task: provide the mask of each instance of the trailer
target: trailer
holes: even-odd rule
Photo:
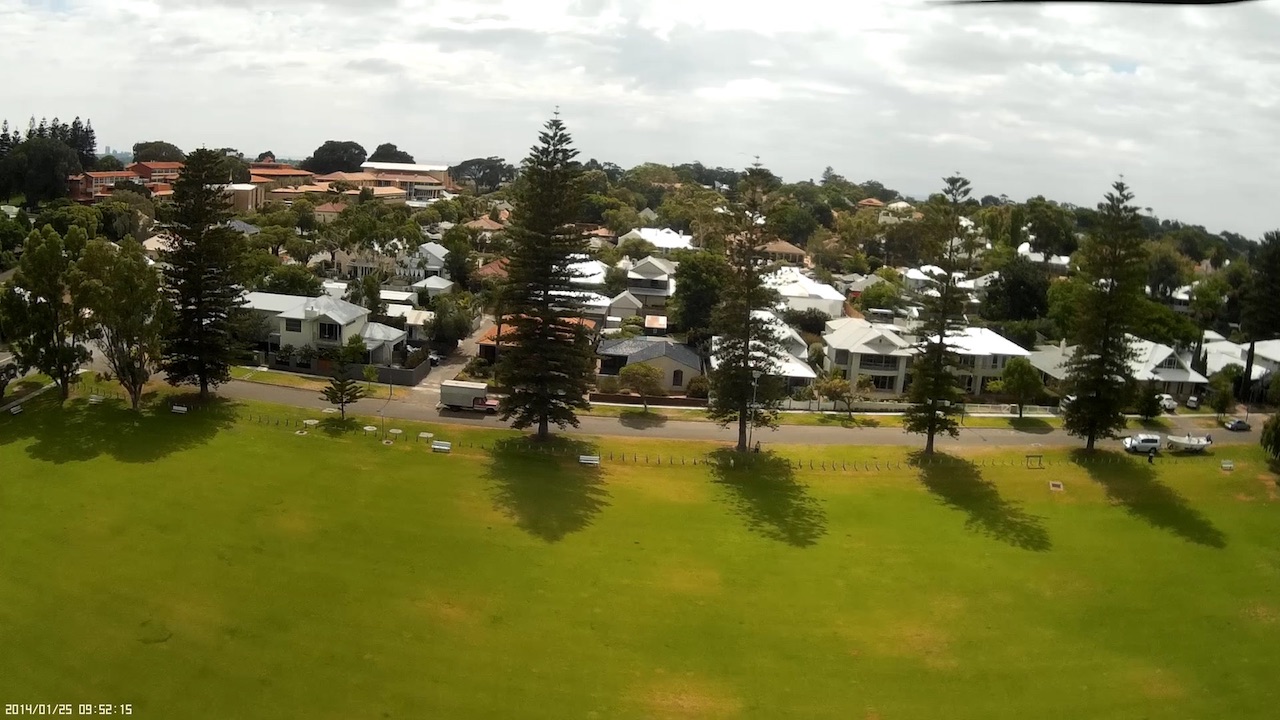
[[[1210,436],[1195,436],[1188,434],[1189,435],[1178,436],[1170,435],[1166,437],[1167,448],[1172,451],[1194,453],[1205,452],[1212,444],[1212,440]]]
[[[453,411],[458,411],[466,409],[493,414],[497,412],[498,406],[498,401],[488,397],[488,387],[485,383],[450,380],[442,383],[440,407]]]

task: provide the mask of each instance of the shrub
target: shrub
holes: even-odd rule
[[[482,358],[478,357],[473,357],[463,368],[462,373],[472,378],[482,379],[491,377],[492,372],[492,366]]]
[[[424,348],[417,348],[408,354],[404,366],[408,369],[414,369],[423,363],[429,360],[429,352]]]
[[[792,399],[799,402],[808,402],[814,400],[815,396],[813,386],[803,386],[794,390],[791,395]]]
[[[782,312],[782,318],[787,324],[805,332],[817,335],[821,335],[825,328],[826,322],[831,319],[827,314],[814,308],[799,311],[789,308]]]
[[[686,396],[690,398],[706,399],[709,395],[710,382],[705,376],[698,376],[689,380],[686,386]]]
[[[620,386],[619,378],[615,376],[601,375],[597,384],[598,391],[605,394],[615,394],[619,392]]]

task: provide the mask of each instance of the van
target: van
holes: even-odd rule
[[[1144,454],[1154,450],[1158,451],[1161,444],[1161,436],[1157,434],[1140,433],[1123,439],[1122,443],[1126,451],[1132,453],[1140,453]]]

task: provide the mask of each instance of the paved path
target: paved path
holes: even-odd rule
[[[921,446],[922,437],[894,428],[857,428],[784,426],[774,430],[757,430],[754,438],[763,444],[856,445]],[[580,427],[567,432],[598,436],[619,436],[661,439],[699,440],[736,443],[736,428],[723,428],[708,422],[670,420],[662,423],[639,426],[614,418],[583,416]],[[363,400],[349,407],[347,411],[373,417],[384,411],[386,417],[427,422],[457,424],[478,427],[501,428],[507,425],[495,417],[469,412],[437,410],[430,390],[421,388],[405,400]],[[944,436],[937,439],[938,447],[1081,447],[1083,442],[1057,429],[1045,433],[1018,432],[1012,429],[963,429],[958,440]],[[233,381],[217,389],[220,396],[318,409],[332,407],[312,391],[237,381]],[[1248,433],[1229,433],[1224,430],[1214,434],[1215,444],[1258,443],[1257,429]],[[1205,432],[1188,421],[1174,417],[1175,424],[1197,434]]]

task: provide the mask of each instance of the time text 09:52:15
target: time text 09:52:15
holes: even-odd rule
[[[91,703],[6,703],[4,707],[4,715],[9,716],[122,716],[134,714],[132,704]]]

